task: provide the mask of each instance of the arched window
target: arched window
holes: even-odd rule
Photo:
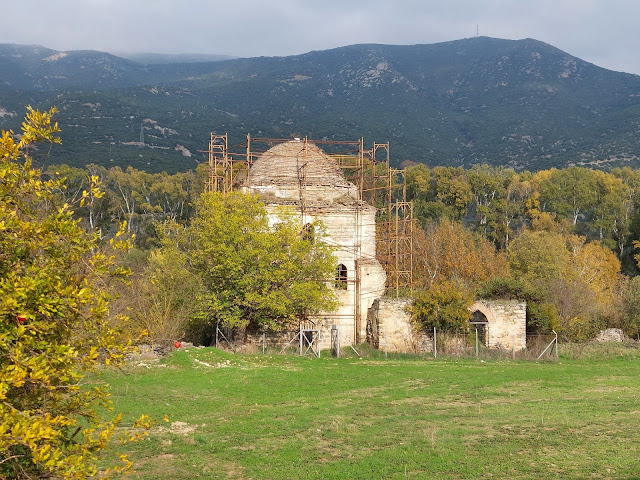
[[[311,243],[313,243],[315,238],[315,229],[313,224],[309,223],[308,223],[306,224],[305,224],[302,230],[301,235],[303,239]]]
[[[341,290],[347,290],[347,267],[343,264],[339,264],[337,268],[335,282],[335,288]]]

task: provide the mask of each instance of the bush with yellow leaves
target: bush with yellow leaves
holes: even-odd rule
[[[74,218],[71,204],[57,204],[54,193],[61,180],[43,180],[39,170],[33,167],[30,154],[41,141],[59,143],[58,126],[52,118],[56,111],[40,112],[29,107],[20,135],[2,131],[0,138],[0,478],[34,479],[39,478],[82,479],[98,474],[105,475],[126,470],[131,463],[122,455],[122,464],[98,473],[96,454],[106,447],[120,421],[119,417],[109,420],[103,419],[96,410],[104,406],[109,407],[109,396],[103,385],[82,386],[81,381],[101,363],[116,364],[122,361],[129,347],[120,345],[106,320],[108,312],[108,298],[94,286],[105,276],[126,274],[114,266],[113,257],[97,249],[95,236],[82,230]],[[142,416],[125,440],[133,439],[150,426],[150,418]],[[82,199],[101,194],[94,184]],[[116,249],[122,243],[116,239],[111,246]]]

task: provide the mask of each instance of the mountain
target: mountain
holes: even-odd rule
[[[137,62],[144,65],[161,64],[190,63],[207,62],[211,62],[224,60],[228,60],[236,58],[231,56],[214,54],[173,54],[151,53],[114,53],[114,55]]]
[[[544,43],[531,39],[509,40],[480,37],[435,44],[406,46],[356,45],[286,57],[262,57],[209,62],[144,65],[100,52],[57,52],[39,47],[0,45],[0,127],[17,128],[26,102],[42,108],[58,105],[58,119],[63,130],[63,146],[54,148],[47,161],[83,165],[90,162],[171,171],[191,168],[204,159],[210,131],[228,132],[231,144],[240,144],[247,134],[271,137],[306,136],[339,140],[365,138],[365,143],[390,141],[392,162],[414,161],[434,165],[465,165],[484,163],[532,170],[576,164],[605,168],[621,165],[640,166],[640,77],[597,67]]]
[[[171,82],[211,72],[210,62],[199,62],[180,56],[174,57],[186,59],[182,64],[165,60],[157,63],[144,64],[103,52],[89,50],[61,52],[34,45],[28,46],[9,44],[0,44],[0,84],[4,89],[36,91],[103,90]],[[141,58],[152,59],[143,53]]]

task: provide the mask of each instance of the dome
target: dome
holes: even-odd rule
[[[353,198],[357,198],[357,190],[354,184],[348,182],[336,161],[314,144],[296,139],[279,144],[271,148],[261,155],[253,164],[249,172],[249,189],[262,193],[271,193],[278,198],[287,198],[298,199],[303,188],[307,199],[326,200],[334,200],[338,197],[346,195]]]
[[[249,175],[251,186],[263,186],[274,185],[283,186],[292,185],[298,188],[301,176],[304,176],[306,185],[347,187],[348,183],[335,160],[320,149],[316,145],[298,140],[292,140],[272,147],[258,158],[251,167]]]

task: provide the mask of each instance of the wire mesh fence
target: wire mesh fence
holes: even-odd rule
[[[465,333],[456,333],[434,329],[430,334],[421,336],[402,350],[396,350],[387,345],[384,332],[381,332],[379,344],[368,348],[370,355],[377,351],[386,357],[390,354],[417,354],[422,356],[438,358],[454,357],[465,358],[502,358],[516,360],[520,359],[553,361],[557,359],[559,354],[558,338],[555,333],[545,334],[527,334],[520,337],[506,336],[501,343],[488,344],[487,338],[480,329],[472,329]],[[315,328],[301,328],[283,332],[260,331],[240,339],[235,338],[231,332],[217,329],[216,346],[220,348],[229,348],[236,352],[235,340],[242,344],[239,351],[246,353],[311,355],[320,357],[322,349],[328,350],[324,354],[331,356],[341,356],[340,352],[352,349],[358,357],[360,347],[352,345],[348,338],[344,338],[338,328],[325,332]]]
[[[424,336],[416,347],[416,353],[436,357],[466,357],[489,358],[509,358],[513,359],[554,360],[558,358],[558,343],[556,334],[527,334],[524,341],[516,341],[515,337],[512,339],[507,337],[504,343],[499,343],[488,346],[486,339],[475,330],[471,330],[467,333],[458,333],[434,330],[430,336]]]

